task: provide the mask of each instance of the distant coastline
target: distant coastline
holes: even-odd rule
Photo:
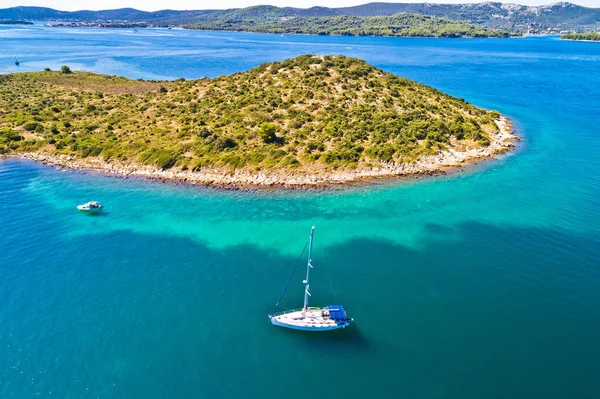
[[[307,35],[332,36],[366,36],[452,38],[496,38],[519,37],[521,33],[495,29],[489,29],[476,25],[463,22],[414,14],[403,13],[398,15],[365,17],[347,16],[321,17],[302,17],[256,20],[249,18],[200,22],[182,25],[162,24],[152,24],[145,22],[113,21],[108,22],[102,21],[64,21],[48,22],[45,26],[54,27],[101,28],[150,28],[179,27],[190,30],[223,31],[294,35],[298,34]]]
[[[561,36],[561,40],[579,41],[588,42],[600,42],[600,33],[594,32],[588,32],[584,33],[576,33],[566,34]]]
[[[32,22],[21,20],[0,20],[0,25],[34,25],[34,23]]]
[[[192,24],[208,25],[213,24],[226,26],[231,24],[260,26],[269,25],[292,25],[301,20],[316,18],[346,18],[355,21],[377,17],[383,19],[403,14],[425,16],[453,21],[454,28],[461,24],[471,24],[482,28],[520,33],[545,34],[559,34],[565,31],[592,31],[600,27],[600,8],[590,8],[564,2],[535,6],[493,2],[453,4],[433,3],[387,3],[375,2],[355,6],[334,8],[319,6],[309,8],[281,7],[263,5],[240,8],[217,9],[175,10],[168,9],[150,12],[127,8],[93,11],[63,11],[42,7],[15,7],[0,9],[0,19],[13,20],[52,21],[58,23],[88,23],[92,24],[131,23],[144,23],[151,27],[181,27]],[[382,23],[379,29],[390,30],[406,29],[406,26]],[[354,23],[348,25],[346,31],[357,28]],[[249,31],[245,27],[239,31]]]
[[[229,31],[283,34],[305,34],[327,36],[376,36],[399,37],[473,38],[505,38],[513,36],[521,36],[520,33],[496,29],[490,29],[468,23],[442,18],[406,13],[387,16],[341,16],[303,17],[268,19],[255,19],[251,18],[218,20],[192,23],[184,27],[187,29]]]
[[[71,27],[82,28],[80,27],[89,28],[121,28],[138,29],[147,28],[150,26],[146,23],[140,22],[52,22],[46,24],[46,26],[53,27]]]

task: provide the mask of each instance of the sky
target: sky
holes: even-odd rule
[[[164,9],[173,9],[184,10],[240,8],[255,5],[266,4],[280,6],[288,6],[300,8],[308,8],[314,6],[336,7],[353,6],[368,3],[377,0],[222,0],[215,2],[192,0],[170,0],[166,2],[162,0],[95,0],[93,4],[67,0],[0,0],[0,8],[5,8],[17,6],[33,6],[48,7],[60,10],[71,11],[84,9],[89,10],[99,10],[129,7],[149,11],[154,11]],[[510,0],[503,2],[530,5],[540,5],[553,3],[558,0]],[[569,2],[589,7],[600,8],[600,0],[574,0]],[[482,2],[482,0],[454,0],[434,1],[428,0],[433,3],[473,3]],[[426,0],[400,0],[396,1],[386,1],[396,3],[407,2],[418,3]]]

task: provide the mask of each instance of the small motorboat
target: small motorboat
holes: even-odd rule
[[[87,203],[82,205],[78,205],[77,208],[80,211],[90,213],[95,213],[99,212],[103,210],[103,206],[96,201],[91,201]]]
[[[18,59],[15,59],[15,65],[18,66],[20,65],[20,61],[19,63]]]

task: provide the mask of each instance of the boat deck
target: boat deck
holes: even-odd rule
[[[288,328],[303,330],[329,330],[341,328],[344,328],[349,325],[347,321],[334,320],[330,318],[327,308],[309,308],[304,312],[301,310],[296,310],[286,313],[275,315],[271,317],[272,324]]]

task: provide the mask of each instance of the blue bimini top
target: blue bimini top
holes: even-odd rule
[[[346,313],[343,306],[341,305],[328,305],[327,309],[328,309],[330,316],[332,320],[346,320],[347,318]]]

